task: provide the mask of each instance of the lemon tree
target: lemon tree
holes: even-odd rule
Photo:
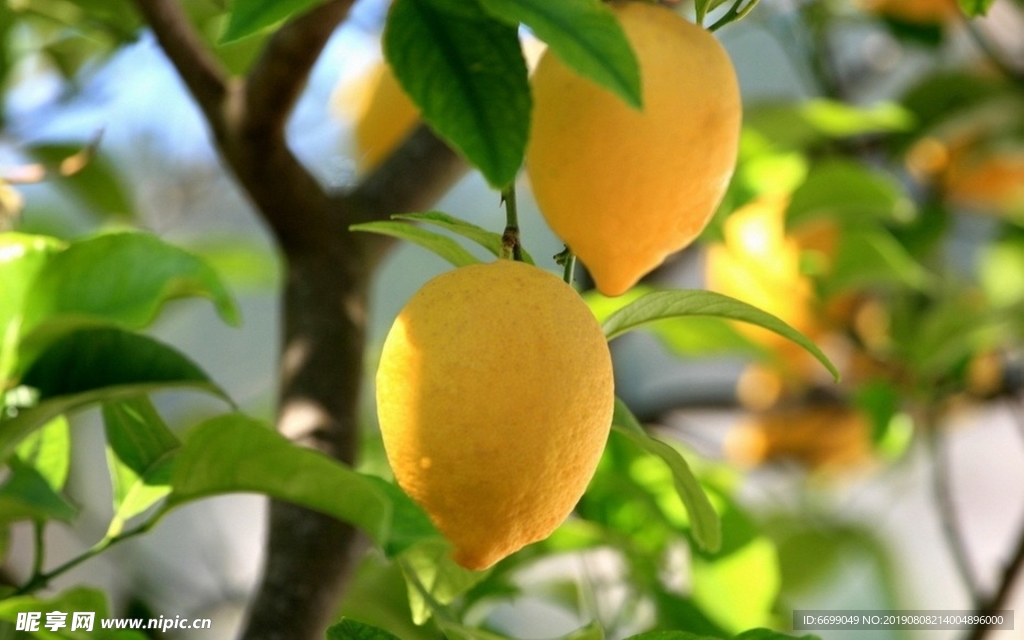
[[[858,521],[829,498],[835,482],[905,463],[918,440],[942,453],[945,419],[961,406],[1005,401],[1018,391],[1024,252],[1020,230],[1020,71],[985,26],[954,22],[1020,1],[802,3],[798,12],[755,1],[403,0],[355,5],[350,0],[6,2],[0,20],[0,75],[7,90],[0,179],[0,575],[0,635],[24,613],[84,609],[118,616],[121,602],[140,597],[166,614],[163,587],[104,591],[84,584],[99,555],[121,569],[110,549],[162,526],[172,528],[194,500],[250,492],[270,497],[264,573],[238,634],[245,639],[502,640],[526,633],[506,615],[542,605],[566,640],[780,640],[793,626],[788,614],[814,592],[845,582],[844,567],[858,566],[879,606],[898,608],[900,599],[894,567],[876,521]],[[165,52],[206,125],[211,143],[272,244],[212,243],[208,227],[190,236],[182,220],[224,207],[224,201],[169,220],[156,213],[141,161],[126,180],[108,147],[147,148],[110,121],[109,135],[36,143],[43,119],[49,136],[83,126],[63,108],[136,88],[119,80],[96,94],[92,74],[152,46]],[[727,403],[744,418],[713,438],[652,429],[668,411],[634,396],[633,382],[651,383],[651,359],[630,367],[631,331],[647,331],[669,352],[687,359],[775,354],[740,377],[738,399],[701,372],[699,389],[673,389],[672,403]],[[276,400],[223,384],[214,352],[231,351],[226,339],[192,355],[157,337],[177,320],[212,311],[229,327],[253,316],[250,294],[280,291],[280,336],[250,341],[228,356],[234,369],[246,369],[248,355],[279,343],[279,373],[263,372]],[[766,34],[787,25],[779,41],[818,99],[741,104],[735,76],[764,70],[723,28],[751,15]],[[397,239],[418,244],[452,265],[405,300],[389,274],[379,286],[402,307],[381,345],[370,339],[369,286]],[[866,104],[864,85],[886,90],[878,42],[934,53],[966,33],[983,46],[985,70],[956,66],[968,53],[955,48],[934,75],[887,102]],[[430,208],[468,170],[505,210],[505,223],[479,226]],[[953,555],[979,614],[1000,610],[1024,561],[1011,560],[992,594],[973,582],[972,558]],[[324,77],[357,61],[335,54],[377,27],[369,77],[325,92]],[[743,485],[749,467],[787,480],[786,505],[751,511]],[[851,22],[873,35],[853,65],[831,64],[829,41]],[[80,457],[80,411],[102,424],[105,460]],[[77,469],[105,463],[111,480],[98,514]],[[683,265],[706,276],[699,289],[670,288],[666,260],[685,249]],[[54,552],[51,529],[68,526],[91,541],[82,550]],[[40,72],[57,95],[41,119],[31,110],[48,92],[19,90]],[[336,115],[331,127],[310,122],[310,99]],[[184,138],[159,106],[148,125]],[[172,204],[206,191],[183,181],[172,190]],[[527,42],[547,48],[532,75]],[[178,158],[159,157],[159,173],[175,174]],[[803,473],[812,478],[812,500],[803,500]],[[940,513],[955,538],[957,514]],[[944,457],[933,456],[941,491]],[[968,243],[972,260],[951,261]],[[139,638],[119,629],[103,637]]]

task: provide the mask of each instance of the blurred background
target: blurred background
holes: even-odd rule
[[[746,111],[740,164],[725,204],[699,243],[679,253],[643,283],[644,287],[711,288],[761,306],[811,336],[844,371],[841,385],[810,359],[761,333],[706,320],[668,321],[613,342],[617,392],[658,435],[681,442],[692,465],[730,506],[724,524],[744,540],[734,566],[704,563],[679,549],[666,568],[701,585],[699,593],[678,587],[722,628],[788,623],[793,609],[969,609],[995,589],[1024,529],[1024,307],[1024,2],[996,0],[985,17],[966,22],[952,2],[897,0],[762,0],[747,18],[716,33],[736,64]],[[152,37],[126,14],[100,16],[89,3],[69,0],[6,0],[0,9],[4,98],[0,144],[0,225],[69,239],[124,225],[143,227],[208,259],[231,285],[245,321],[241,329],[224,326],[209,305],[184,301],[163,315],[152,333],[188,353],[251,415],[271,419],[275,392],[278,262],[269,238],[213,152],[205,125]],[[157,529],[75,569],[57,587],[87,582],[107,588],[116,610],[214,618],[213,630],[180,637],[233,637],[258,574],[264,531],[264,499],[242,496],[207,500],[172,513]],[[417,116],[382,70],[379,39],[388,3],[362,0],[328,46],[288,126],[293,149],[322,182],[340,189],[352,184],[406,134]],[[491,627],[524,638],[554,637],[577,628],[589,612],[620,638],[684,602],[659,607],[635,589],[636,569],[619,554],[589,552],[520,572],[516,579],[532,589],[486,612]],[[104,535],[111,513],[101,417],[91,410],[74,416],[75,455],[68,492],[84,513],[75,526],[47,529],[51,561],[74,557]],[[375,354],[394,316],[413,292],[449,265],[419,247],[400,245],[379,272],[374,290],[369,354]],[[673,523],[671,505],[653,515],[625,512],[632,495],[599,472],[580,514],[636,527],[636,538]],[[471,172],[435,208],[497,232],[505,223],[498,195]],[[562,244],[548,232],[524,180],[519,186],[523,242],[540,264],[551,269]],[[388,573],[370,571],[344,607],[369,616],[405,594]],[[166,393],[155,398],[169,424],[182,429],[223,408],[190,394]],[[97,153],[80,172],[35,181],[31,167],[70,156],[92,143]],[[623,451],[617,461],[656,503],[672,484]],[[7,573],[21,578],[30,570],[31,529],[13,526]],[[213,40],[222,25],[223,2],[185,0],[194,22]],[[849,632],[823,633],[828,638],[960,638],[962,632]],[[544,585],[565,574],[586,587],[576,612]],[[232,68],[243,68],[261,41],[257,36],[217,49]],[[363,464],[372,471],[386,464],[371,434]],[[586,294],[599,316],[623,303]],[[1024,604],[1024,581],[1018,579],[1003,609]],[[369,389],[364,416],[368,435],[376,429]],[[524,48],[533,59],[542,47],[524,33]],[[1009,630],[991,638],[1021,637]]]

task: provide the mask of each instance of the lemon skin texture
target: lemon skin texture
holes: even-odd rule
[[[639,1],[611,4],[638,58],[643,92],[643,110],[634,109],[611,92],[574,73],[549,52],[543,56],[532,78],[534,105],[531,137],[525,163],[537,205],[553,231],[572,249],[589,270],[601,294],[620,295],[672,253],[691,243],[706,225],[722,198],[735,166],[742,111],[738,86],[732,62],[714,36],[664,7]]]
[[[453,560],[468,569],[484,569],[533,541],[544,539],[567,518],[588,485],[607,441],[615,398],[609,347],[596,320],[577,293],[555,275],[524,263],[501,260],[454,269],[428,282],[402,309],[385,340],[376,379],[377,410],[386,453],[399,486],[421,506],[454,547]]]

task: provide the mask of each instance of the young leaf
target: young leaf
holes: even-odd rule
[[[256,492],[313,509],[359,527],[380,544],[386,541],[392,517],[391,505],[384,493],[365,477],[320,453],[299,447],[260,422],[239,414],[228,414],[205,421],[191,430],[177,455],[172,478],[172,492],[166,504],[170,507],[213,495],[236,492]]]
[[[770,623],[773,606],[777,598],[781,582],[779,565],[775,545],[764,535],[756,535],[744,544],[714,557],[696,556],[693,562],[693,599],[708,616],[722,627],[735,633],[742,630]]]
[[[531,104],[526,67],[515,27],[490,18],[476,4],[454,0],[396,0],[390,10],[383,40],[384,53],[399,82],[434,130],[463,154],[484,176],[493,187],[500,189],[511,183],[522,163],[528,138]]]
[[[218,43],[223,45],[248,36],[287,18],[292,15],[305,10],[323,2],[325,0],[233,0],[227,26]]]
[[[960,7],[968,17],[986,16],[988,11],[996,0],[958,0]]]
[[[581,75],[612,91],[633,107],[642,108],[641,76],[638,63],[624,32],[611,11],[599,0],[561,0],[555,3],[548,0],[480,0],[484,10],[496,17],[515,25],[521,23],[530,28],[537,37],[546,42],[553,52],[568,66]]]
[[[721,545],[721,525],[720,520],[699,482],[693,474],[685,460],[677,450],[665,443],[650,437],[643,429],[639,422],[622,400],[616,397],[613,418],[612,428],[619,433],[644,450],[662,459],[670,468],[676,489],[690,516],[692,534],[697,543],[706,551],[715,552]]]
[[[19,460],[36,470],[54,491],[61,491],[66,483],[70,464],[70,452],[71,448],[69,426],[66,418],[61,416],[53,420],[23,440],[16,450],[16,454]]]
[[[388,538],[382,546],[387,557],[394,558],[407,549],[422,541],[442,538],[442,534],[438,531],[424,511],[396,485],[376,476],[364,475],[364,477],[385,494],[393,508],[392,524],[388,532]]]
[[[67,335],[54,343],[38,357],[21,380],[24,385],[39,390],[39,402],[33,407],[16,410],[12,407],[0,415],[0,460],[4,459],[23,438],[59,415],[98,401],[128,397],[155,390],[177,387],[188,387],[200,389],[227,400],[227,395],[218,387],[192,362],[175,350],[150,338],[113,329],[84,329]]]
[[[840,373],[818,347],[805,336],[778,318],[751,305],[721,294],[702,290],[677,290],[673,291],[656,291],[645,295],[610,315],[602,325],[606,337],[611,340],[622,334],[647,323],[666,318],[690,316],[710,316],[746,322],[768,329],[790,340],[804,348],[822,363],[838,381]]]
[[[438,211],[420,213],[397,214],[390,216],[394,219],[417,221],[437,226],[462,236],[478,244],[497,257],[501,254],[502,244],[502,234],[490,231],[473,224]],[[524,261],[531,265],[535,263],[530,255],[523,248],[522,253]]]
[[[4,387],[15,366],[18,341],[25,296],[32,288],[35,277],[51,255],[63,250],[65,244],[54,238],[13,233],[2,233],[0,237],[0,387]]]
[[[14,459],[9,462],[10,475],[0,488],[0,525],[24,519],[42,520],[55,519],[69,523],[77,514],[78,509],[51,487],[47,480],[34,468]]]
[[[206,297],[212,301],[222,319],[233,326],[239,323],[238,311],[218,275],[198,257],[147,233],[125,232],[101,235],[73,243],[64,251],[51,257],[39,271],[25,301],[23,336],[42,322],[62,316],[75,319],[114,324],[129,329],[139,329],[150,325],[165,302],[180,297]]]
[[[902,186],[889,174],[869,168],[861,163],[849,160],[832,159],[815,164],[804,182],[793,193],[786,215],[788,227],[793,227],[817,215],[835,216],[841,222],[860,224],[866,218],[888,221],[905,222],[914,216],[913,204],[906,195]]]
[[[326,640],[400,640],[398,637],[385,630],[348,618],[342,618],[339,622],[328,628],[326,632]]]
[[[112,532],[115,536],[124,522],[146,510],[169,493],[172,455],[181,443],[166,425],[147,396],[138,396],[124,400],[103,402],[102,412],[107,443],[107,455],[113,488],[114,514]]]
[[[888,231],[880,227],[851,229],[845,234],[839,247],[830,271],[822,277],[821,287],[824,295],[831,296],[845,289],[861,288],[867,285],[892,284],[910,289],[925,290],[937,284],[932,275],[910,255],[906,248]]]
[[[434,608],[439,605],[445,607],[482,580],[489,574],[485,571],[473,571],[462,567],[451,560],[451,546],[446,539],[434,539],[420,542],[403,552],[400,558],[400,565],[408,583],[408,595],[413,621],[417,624],[424,624],[435,612]]]
[[[351,225],[349,230],[371,232],[391,236],[411,242],[431,251],[456,267],[466,266],[480,262],[478,259],[449,237],[407,223],[390,221],[376,221]]]

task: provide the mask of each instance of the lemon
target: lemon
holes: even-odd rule
[[[420,112],[398,83],[389,65],[380,61],[358,80],[340,85],[332,97],[332,104],[341,116],[355,120],[353,136],[356,148],[358,170],[362,173],[372,171],[411,134],[420,120]]]
[[[593,475],[609,434],[614,398],[611,357],[598,322],[576,292],[557,277],[535,266],[501,259],[493,263],[462,267],[438,276],[413,295],[395,321],[385,341],[376,378],[377,410],[386,453],[399,485],[417,502],[454,546],[454,560],[468,569],[484,569],[528,544],[546,538],[571,512]]]
[[[820,324],[814,304],[812,281],[801,272],[800,263],[803,248],[797,240],[785,233],[785,213],[789,199],[779,196],[765,196],[742,207],[731,214],[723,225],[724,242],[707,246],[705,266],[706,285],[709,289],[739,299],[776,316],[799,331],[813,337],[819,334]],[[801,369],[812,364],[803,354],[803,350],[782,336],[753,325],[739,323],[735,327],[750,339],[766,347],[779,356],[790,369]]]
[[[959,11],[955,0],[862,0],[861,4],[867,10],[882,16],[910,24],[929,25],[941,24],[948,21],[957,15]]]
[[[713,35],[662,6],[639,2],[611,4],[638,58],[643,88],[643,110],[635,110],[609,91],[574,73],[549,52],[542,57],[532,79],[534,102],[531,138],[526,155],[526,168],[536,201],[549,226],[577,255],[591,273],[599,290],[606,295],[620,295],[663,261],[665,257],[691,243],[703,229],[722,198],[735,165],[741,117],[740,96],[732,61]]]

